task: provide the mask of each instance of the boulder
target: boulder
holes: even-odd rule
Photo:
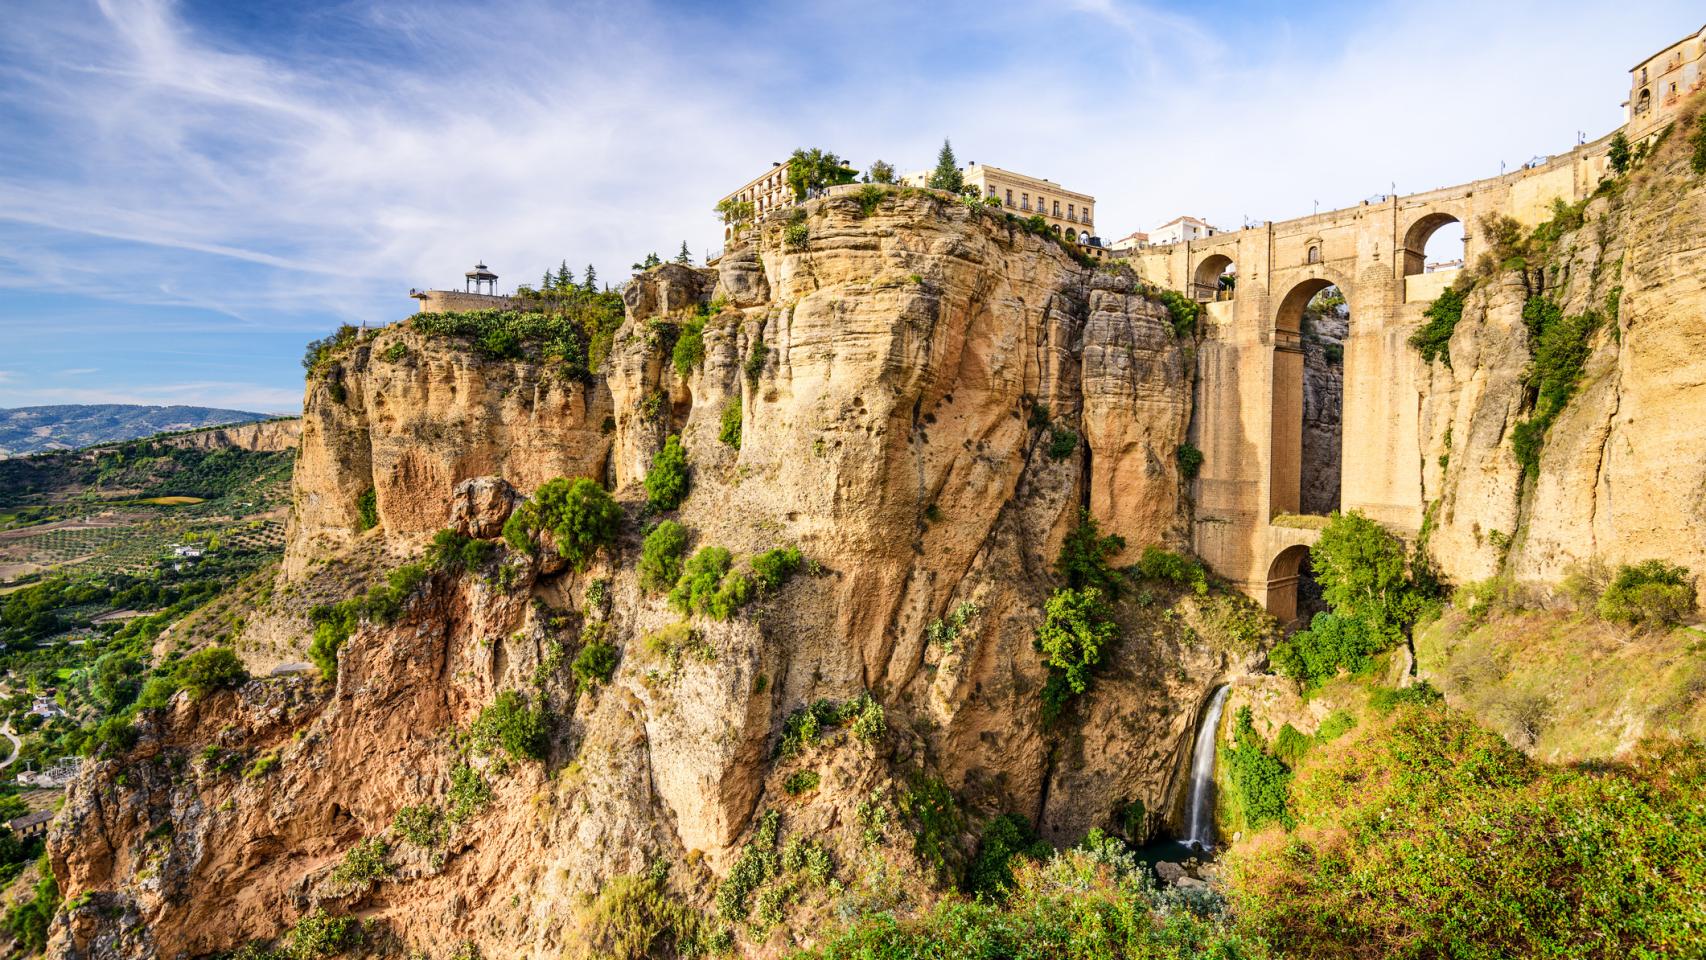
[[[463,534],[479,538],[492,538],[501,534],[503,526],[519,498],[515,490],[503,478],[495,476],[479,476],[462,481],[454,487],[450,510],[450,525]]]
[[[1159,861],[1154,866],[1155,872],[1163,883],[1172,884],[1178,883],[1182,878],[1186,877],[1185,869],[1179,864],[1166,861]]]

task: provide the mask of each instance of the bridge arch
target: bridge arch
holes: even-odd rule
[[[1303,316],[1310,303],[1321,292],[1335,287],[1345,299],[1354,324],[1354,308],[1348,283],[1333,272],[1317,267],[1291,284],[1275,311],[1272,330],[1272,347],[1268,497],[1268,519],[1284,514],[1325,513],[1337,508],[1342,472],[1342,441],[1337,425],[1341,420],[1342,394],[1317,397],[1320,404],[1330,404],[1331,417],[1319,421],[1332,427],[1325,437],[1312,433],[1307,447],[1304,428],[1305,402],[1305,352]],[[1336,381],[1329,379],[1324,383],[1344,383],[1343,375]],[[1306,479],[1310,495],[1304,496]]]
[[[1295,544],[1285,548],[1278,553],[1269,565],[1266,596],[1266,611],[1283,625],[1287,625],[1298,618],[1298,589],[1303,564],[1309,558],[1310,549],[1307,545]]]
[[[1232,258],[1224,254],[1211,254],[1200,262],[1193,273],[1192,296],[1199,300],[1213,300],[1232,299],[1235,294],[1236,266]]]
[[[1459,217],[1447,211],[1434,211],[1421,216],[1412,223],[1406,231],[1402,250],[1403,270],[1405,275],[1421,274],[1426,269],[1426,250],[1430,239],[1443,228],[1453,224],[1461,224]]]

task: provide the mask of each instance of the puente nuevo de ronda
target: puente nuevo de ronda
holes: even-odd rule
[[[1442,434],[1423,421],[1420,384],[1427,366],[1408,341],[1429,305],[1493,245],[1482,231],[1482,221],[1510,218],[1527,230],[1552,218],[1555,203],[1573,204],[1592,196],[1611,171],[1609,151],[1618,132],[1638,148],[1660,138],[1685,96],[1701,86],[1706,27],[1632,68],[1627,124],[1617,131],[1500,176],[1408,195],[1385,195],[1353,206],[1162,245],[1115,248],[1147,283],[1187,293],[1203,307],[1204,325],[1190,435],[1204,459],[1192,489],[1195,508],[1191,547],[1208,564],[1286,623],[1297,616],[1299,573],[1321,525],[1304,512],[1304,310],[1318,293],[1334,287],[1344,296],[1350,319],[1344,351],[1337,510],[1361,512],[1411,540],[1422,531],[1426,506],[1442,484],[1441,450],[1422,450],[1423,438]],[[410,291],[425,312],[510,306],[509,298],[494,295],[496,276],[483,263],[467,273],[467,289]],[[1423,257],[1431,236],[1453,223],[1463,230],[1463,259],[1456,269],[1434,269]],[[812,193],[830,196],[859,189],[848,183]]]

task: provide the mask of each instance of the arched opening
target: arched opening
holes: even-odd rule
[[[1403,253],[1404,273],[1409,275],[1446,269],[1456,269],[1463,266],[1465,237],[1461,222],[1453,215],[1445,213],[1433,213],[1418,219],[1406,233]]]
[[[1651,97],[1650,89],[1643,89],[1638,98],[1635,110],[1636,113],[1642,113],[1650,109]]]
[[[1320,244],[1311,244],[1308,249],[1306,259],[1307,264],[1316,264],[1320,263],[1322,258]]]
[[[1344,347],[1350,323],[1349,303],[1341,290],[1326,278],[1313,278],[1299,283],[1283,299],[1276,318],[1273,343],[1272,414],[1270,457],[1270,518],[1285,514],[1325,515],[1339,509],[1342,466],[1342,416],[1344,372]]]
[[[1315,614],[1326,610],[1326,606],[1311,566],[1309,546],[1293,545],[1282,551],[1271,564],[1269,569],[1266,609],[1281,625],[1287,633],[1306,627]]]
[[[1228,300],[1233,298],[1236,284],[1236,269],[1233,259],[1221,254],[1212,254],[1199,263],[1193,275],[1192,296],[1200,301]]]

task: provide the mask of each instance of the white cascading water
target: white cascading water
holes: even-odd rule
[[[1213,803],[1213,779],[1216,755],[1216,732],[1229,687],[1223,684],[1212,695],[1199,728],[1193,749],[1191,765],[1191,782],[1188,805],[1186,844],[1199,845],[1206,850],[1212,846],[1214,818]]]

